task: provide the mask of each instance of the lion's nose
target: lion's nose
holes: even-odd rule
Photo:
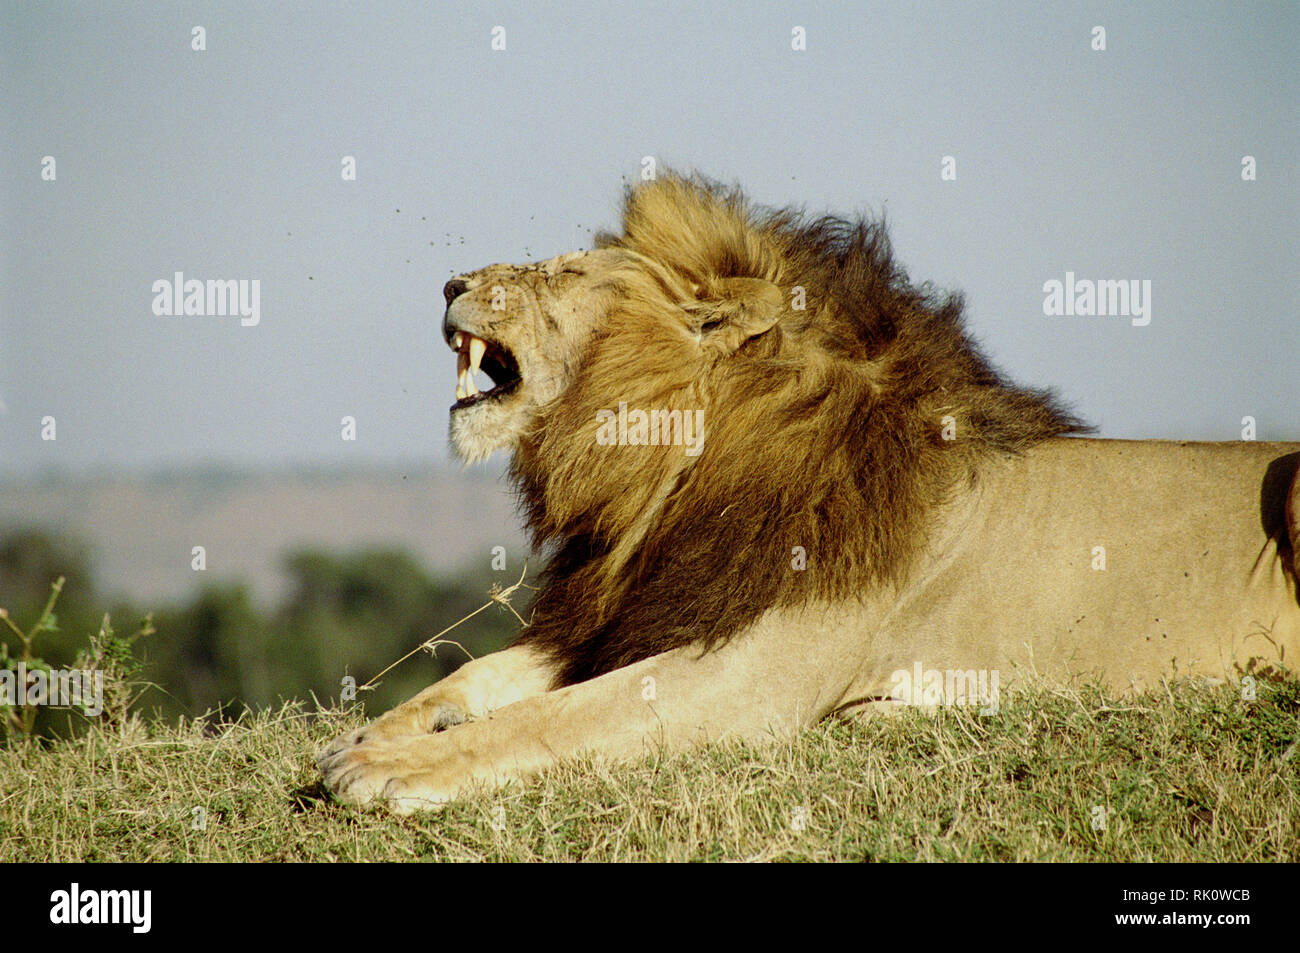
[[[445,284],[443,291],[448,310],[444,314],[442,325],[443,338],[451,345],[455,331],[448,322],[450,306],[456,298],[465,293],[469,288],[468,282],[459,278],[454,278]]]
[[[445,284],[443,291],[446,302],[448,306],[458,297],[470,289],[467,281],[459,278],[453,278]]]

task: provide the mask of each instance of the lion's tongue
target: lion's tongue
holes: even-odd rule
[[[479,392],[473,378],[474,373],[478,371],[487,346],[485,341],[475,336],[458,332],[453,342],[457,350],[458,372],[458,380],[456,394],[458,400],[477,395]]]

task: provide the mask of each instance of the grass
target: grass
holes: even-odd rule
[[[1300,861],[1300,681],[1260,681],[1257,700],[1245,701],[1238,690],[1180,685],[1155,695],[1118,699],[1093,688],[1004,693],[999,715],[983,718],[965,708],[825,723],[784,744],[762,747],[733,744],[621,766],[587,760],[554,768],[536,782],[477,794],[433,813],[404,818],[334,805],[319,789],[311,755],[331,737],[362,722],[360,710],[309,711],[299,702],[223,724],[200,720],[162,726],[133,716],[91,726],[80,738],[50,742],[18,741],[0,752],[0,861],[390,861],[746,860],[999,861]]]

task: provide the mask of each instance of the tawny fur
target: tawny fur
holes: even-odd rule
[[[567,685],[682,645],[713,648],[774,607],[850,598],[874,584],[901,581],[925,540],[929,513],[951,493],[977,479],[981,460],[992,454],[1016,453],[1045,438],[1087,430],[1045,393],[1012,386],[993,368],[962,329],[962,299],[914,286],[893,260],[882,224],[755,208],[739,193],[696,178],[668,176],[627,192],[621,235],[600,235],[598,247],[628,250],[632,260],[616,277],[616,304],[591,342],[570,389],[541,415],[514,455],[513,468],[535,544],[554,551],[529,626],[518,641],[553,655]],[[587,453],[598,409],[628,406],[704,411],[707,440],[699,458],[668,446],[607,453],[594,473]],[[785,306],[775,326],[731,351],[701,349],[674,317],[683,308],[710,318],[718,288],[737,278],[763,279],[781,289]],[[794,547],[803,547],[811,572],[793,568]],[[945,417],[961,439],[942,439]],[[793,309],[801,288],[804,309]]]

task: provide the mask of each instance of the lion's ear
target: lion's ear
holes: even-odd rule
[[[732,353],[746,341],[771,329],[784,311],[785,300],[780,288],[774,283],[759,278],[727,278],[713,281],[702,291],[706,298],[686,308],[693,319],[702,345],[721,353]]]

